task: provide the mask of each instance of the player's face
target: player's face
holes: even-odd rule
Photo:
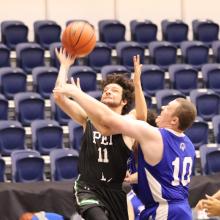
[[[179,105],[179,104],[176,100],[169,102],[168,105],[162,107],[162,110],[160,114],[156,119],[156,123],[159,128],[169,127],[172,128],[172,127],[176,122],[177,117],[176,117],[174,113],[175,113],[176,109]]]
[[[115,107],[124,106],[124,101],[122,99],[123,88],[120,85],[112,83],[113,84],[110,84],[106,85],[103,91],[102,97],[101,98],[101,102],[105,104],[110,107]]]

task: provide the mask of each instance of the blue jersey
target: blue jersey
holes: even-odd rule
[[[186,136],[179,137],[166,129],[159,129],[163,140],[163,155],[161,160],[156,166],[152,166],[145,161],[141,149],[139,149],[138,160],[138,187],[139,197],[146,208],[141,214],[141,219],[152,219],[187,220],[192,219],[191,212],[188,202],[188,187],[192,171],[195,155],[195,149],[190,139]]]
[[[128,200],[131,202],[134,212],[135,220],[139,220],[140,219],[140,215],[141,211],[143,211],[145,207],[144,206],[133,190],[131,190],[127,195]]]
[[[127,162],[127,168],[130,174],[136,173],[137,171],[137,165],[135,157],[133,152],[131,152],[130,156]],[[137,184],[131,184],[133,191],[137,194],[138,194],[138,190],[137,186],[138,188]]]
[[[38,212],[37,214],[36,212],[32,218],[32,220],[64,220],[63,216],[60,215],[55,213],[43,212]]]

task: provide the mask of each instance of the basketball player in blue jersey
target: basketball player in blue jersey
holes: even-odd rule
[[[67,113],[70,117],[83,126],[84,130],[84,134],[80,151],[79,160],[79,175],[74,186],[78,212],[82,215],[84,219],[111,220],[128,220],[126,195],[122,188],[122,183],[126,174],[126,166],[127,160],[130,154],[134,139],[121,134],[115,135],[107,135],[109,129],[103,126],[99,126],[99,121],[92,122],[82,107],[73,100],[68,98],[72,96],[66,96],[56,91],[66,85],[68,69],[74,61],[74,57],[68,56],[62,48],[60,51],[56,51],[58,57],[61,63],[59,74],[57,80],[56,87],[54,90],[54,98],[63,111]],[[139,62],[139,56],[134,56],[134,66],[135,72],[133,82],[122,75],[109,76],[103,85],[103,93],[101,99],[102,102],[117,114],[126,114],[132,104],[133,98],[133,92],[135,89],[135,110],[131,111],[127,115],[122,117],[135,118],[145,120],[146,116],[144,116],[146,105],[140,81],[141,66]],[[95,127],[102,131],[106,135],[102,135]],[[76,86],[73,83],[73,88]]]
[[[187,128],[191,126],[196,116],[196,108],[190,101],[182,98],[178,98],[168,103],[162,110],[156,121],[158,128],[152,126],[145,122],[124,117],[112,111],[100,102],[89,96],[83,92],[76,86],[65,84],[56,91],[71,97],[85,110],[92,121],[99,122],[99,126],[107,127],[111,134],[116,134],[120,133],[134,138],[140,143],[141,149],[138,155],[138,189],[139,197],[145,206],[145,210],[141,211],[140,220],[152,219],[159,220],[188,220],[192,219],[192,213],[188,201],[188,187],[190,180],[195,154],[195,149],[191,141],[184,133]]]

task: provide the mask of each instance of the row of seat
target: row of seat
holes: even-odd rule
[[[14,182],[20,182],[24,183],[40,181],[46,181],[45,170],[45,163],[43,158],[38,151],[32,150],[14,150],[11,155],[11,180]],[[78,174],[78,152],[73,149],[56,149],[50,152],[50,172],[51,180],[54,181],[73,180]],[[7,181],[6,174],[6,165],[4,159],[0,157],[0,182],[4,182]]]
[[[38,20],[33,23],[34,31],[34,41],[40,44],[43,48],[48,49],[50,44],[54,42],[59,42],[62,30],[60,25],[56,21],[50,20]],[[10,49],[14,49],[16,44],[28,41],[28,27],[22,21],[16,20],[1,21],[1,30],[2,42],[6,44]],[[99,40],[105,42],[112,48],[114,48],[116,43],[120,41],[125,41],[125,36],[126,28],[124,24],[118,20],[105,20],[107,19],[98,21],[98,26]],[[156,24],[149,20],[140,21],[136,20],[132,20],[130,23],[131,40],[139,42],[142,46],[147,47],[150,42],[157,40],[157,36],[158,28]],[[189,26],[185,22],[181,20],[177,20],[171,21],[165,19],[161,21],[161,25],[163,40],[172,42],[177,46],[179,46],[180,42],[188,40],[188,36]],[[218,39],[219,29],[219,25],[215,22],[211,20],[199,20],[197,19],[192,21],[193,39],[201,41],[210,46],[210,43]],[[66,22],[66,25],[73,21],[86,21],[84,20],[71,20]]]
[[[14,182],[21,182],[25,183],[29,182],[44,181],[46,180],[45,175],[45,163],[43,158],[38,151],[32,150],[14,150],[11,155],[11,180]],[[50,175],[52,181],[56,181],[73,180],[77,176],[78,172],[78,152],[72,149],[55,149],[50,152]],[[220,159],[219,161],[220,153],[220,144],[214,144],[212,145],[202,145],[199,150],[200,150],[200,159],[202,171],[202,175],[207,175],[214,174],[220,172]],[[0,182],[6,181],[5,170],[6,167],[4,159],[0,157]]]
[[[133,72],[133,56],[139,54],[141,63],[143,64],[147,62],[151,64],[159,65],[163,69],[167,70],[169,66],[178,62],[189,64],[195,68],[200,70],[203,64],[211,62],[220,63],[220,41],[215,41],[213,44],[213,57],[211,61],[210,58],[209,48],[203,43],[199,41],[185,41],[180,44],[181,54],[178,54],[176,46],[169,42],[165,41],[154,41],[149,44],[149,57],[146,53],[146,50],[139,43],[131,41],[129,42],[124,41],[116,44],[116,56],[112,58],[112,49],[105,43],[101,42],[97,42],[95,48],[88,56],[83,59],[83,64],[92,67],[96,72],[100,72],[102,67],[106,65],[110,65],[114,62],[127,68],[129,72]],[[43,66],[46,64],[45,59],[45,53],[38,43],[19,43],[16,47],[16,66],[22,68],[27,74],[31,73],[32,69],[39,66]],[[0,44],[0,67],[6,67],[11,65],[10,52],[6,45]],[[63,45],[59,42],[49,44],[50,54],[50,66],[59,68],[60,64],[55,53],[55,48],[59,48]],[[75,65],[81,65],[80,61],[76,59]],[[179,58],[179,57],[181,57],[181,62]]]
[[[37,93],[31,92],[21,92],[14,95],[15,114],[15,118],[21,122],[25,126],[29,126],[32,120],[39,119],[45,119],[45,101],[41,95]],[[198,116],[201,116],[204,120],[209,121],[216,115],[220,114],[220,96],[215,92],[211,89],[194,89],[189,92],[189,97],[193,103],[195,103],[197,108]],[[178,90],[172,89],[163,89],[155,91],[155,103],[153,103],[154,99],[146,93],[144,95],[149,108],[154,108],[153,104],[156,104],[156,110],[159,112],[162,106],[166,105],[170,101],[176,98],[181,97],[186,98],[186,95]],[[51,94],[50,102],[51,110],[53,118],[58,121],[62,124],[67,124],[69,118],[55,103]],[[9,106],[8,101],[3,95],[0,95],[0,116],[3,121],[8,119]],[[100,101],[101,95],[101,91],[97,90],[89,92],[87,93]]]
[[[0,120],[0,140],[1,138],[0,147],[0,155],[5,156],[10,156],[13,151],[18,150],[30,148],[30,146],[27,148],[27,133],[30,133],[31,137],[31,144],[31,148],[37,151],[42,155],[48,155],[52,150],[56,149],[60,149],[64,148],[64,130],[62,126],[58,122],[54,120],[35,120],[31,123],[30,132],[26,130],[19,121],[9,120]],[[79,151],[82,137],[83,135],[83,127],[71,120],[69,120],[68,125],[68,147],[77,151]]]
[[[186,64],[176,64],[170,65],[167,73],[157,65],[143,65],[142,68],[141,80],[143,91],[151,96],[155,96],[156,91],[166,88],[172,88],[178,90],[188,96],[191,90],[201,88],[206,88],[214,90],[218,95],[220,92],[220,64],[212,64],[204,64],[202,68],[200,76],[199,75],[199,71],[193,68],[193,66]],[[125,74],[131,79],[131,74],[125,66],[119,65],[107,65],[101,68],[101,75],[98,76],[96,72],[89,66],[72,66],[69,70],[68,75],[68,79],[73,78],[80,78],[81,86],[82,90],[86,92],[98,90],[99,84],[99,79],[106,79],[107,75],[117,73]],[[0,70],[0,92],[8,99],[13,99],[15,94],[27,91],[27,75],[21,68],[3,67]],[[32,91],[39,93],[43,98],[48,99],[53,91],[58,73],[58,69],[54,67],[35,67],[32,71]]]

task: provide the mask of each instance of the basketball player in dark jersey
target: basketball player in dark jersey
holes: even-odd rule
[[[82,215],[84,219],[95,219],[128,220],[126,196],[122,189],[122,183],[125,177],[127,168],[126,163],[135,139],[119,134],[109,136],[107,127],[99,126],[99,122],[95,121],[91,122],[86,113],[76,102],[67,98],[66,96],[56,92],[56,88],[65,85],[67,78],[67,71],[74,61],[74,57],[66,55],[65,50],[55,51],[61,63],[59,74],[57,80],[56,87],[54,90],[54,97],[57,103],[72,119],[76,121],[84,127],[84,136],[82,141],[79,159],[79,175],[75,183],[75,197],[77,204],[78,211]],[[135,72],[133,82],[121,75],[110,76],[103,84],[103,92],[101,100],[108,107],[118,114],[126,114],[132,105],[133,97],[133,92],[135,89],[135,110],[130,111],[125,117],[135,118],[144,120],[146,118],[145,113],[146,104],[142,91],[140,79],[141,68],[139,56],[134,56],[134,66]],[[105,134],[103,135],[95,129],[94,125]]]
[[[189,184],[195,157],[195,148],[190,140],[184,133],[187,128],[191,126],[196,116],[196,109],[192,102],[186,99],[178,98],[168,103],[162,110],[156,121],[158,128],[152,126],[145,122],[124,117],[112,111],[100,102],[91,97],[79,90],[76,85],[65,85],[57,89],[57,92],[68,96],[69,94],[86,112],[91,120],[99,122],[99,126],[104,126],[111,130],[111,134],[116,134],[120,133],[134,138],[139,142],[141,147],[138,153],[138,189],[139,197],[146,208],[140,214],[140,220],[152,219],[153,220],[192,220],[192,212],[188,202]]]

